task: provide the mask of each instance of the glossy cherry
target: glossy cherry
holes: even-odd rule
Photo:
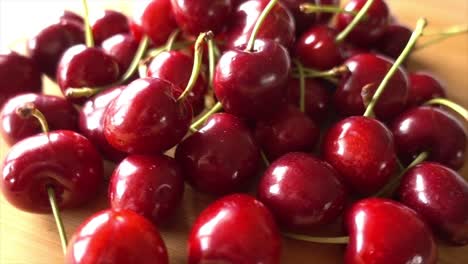
[[[143,217],[131,211],[125,210],[106,210],[95,214],[80,226],[70,241],[65,259],[65,264],[87,264],[102,263],[125,264],[148,264],[152,263],[165,264],[169,263],[167,251],[166,247],[158,231],[154,225]]]
[[[183,101],[179,102],[174,97],[172,92],[175,88],[172,83],[156,78],[143,78],[132,81],[108,107],[105,113],[104,124],[104,133],[107,140],[112,146],[121,151],[133,154],[156,154],[161,153],[175,146],[185,135],[188,131],[192,116],[190,109],[186,107]]]
[[[281,102],[285,94],[290,68],[290,58],[286,49],[273,41],[269,40],[257,40],[255,42],[254,51],[232,50],[228,51],[222,55],[215,70],[214,81],[214,90],[217,98],[222,104],[225,111],[243,118],[252,119],[261,119],[270,115]]]
[[[431,99],[439,97],[446,97],[446,93],[444,87],[441,82],[429,73],[419,72],[409,73],[409,95],[407,103],[408,107],[412,107],[421,105]]]
[[[97,195],[103,181],[103,166],[101,157],[92,144],[84,137],[74,132],[65,130],[60,130],[40,134],[27,138],[17,143],[10,149],[3,162],[0,186],[4,197],[14,206],[24,211],[36,213],[49,213],[51,209],[47,192],[47,188],[52,187],[55,193],[57,204],[60,208],[71,208],[80,206],[89,201]]]
[[[429,156],[428,160],[441,163],[456,170],[461,168],[465,161],[467,138],[463,125],[457,119],[447,112],[438,108],[427,106],[423,106],[408,110],[396,119],[393,123],[391,128],[395,139],[395,143],[399,158],[408,165],[416,156],[423,152],[428,152]]]
[[[84,20],[83,17],[79,15],[72,11],[68,10],[64,10],[60,16],[59,19],[61,21],[70,23],[74,23],[77,25],[81,25],[83,28],[84,24]]]
[[[138,41],[132,35],[128,34],[117,34],[112,37],[107,39],[103,41],[101,45],[105,52],[111,56],[116,60],[119,65],[119,70],[121,74],[124,74],[130,66],[134,58],[139,45]]]
[[[266,205],[271,211],[279,223],[284,227],[296,230],[309,230],[318,226],[331,223],[343,212],[347,198],[347,192],[336,171],[327,163],[316,158],[308,154],[295,152],[286,154],[275,161],[270,165],[262,177],[257,191],[258,199]]]
[[[207,121],[204,127],[199,130],[188,137],[178,145],[175,155],[177,161],[183,169],[184,174],[188,181],[195,189],[212,194],[224,194],[234,192],[243,188],[249,180],[255,177],[260,164],[260,152],[248,127],[238,118],[232,115],[224,113],[219,113],[211,116]]]
[[[242,194],[234,194],[220,199],[214,202],[200,214],[192,228],[189,239],[188,264],[209,263],[227,263],[248,264],[252,263],[275,264],[280,264],[281,248],[281,237],[271,214],[263,204],[251,196]]]
[[[433,264],[437,263],[437,248],[430,230],[414,211],[401,204],[387,199],[369,198],[358,202],[351,207],[348,212],[345,221],[350,236],[350,240],[346,250],[345,259],[345,263],[349,264],[372,263],[386,264],[405,263],[418,263]]]
[[[0,54],[0,108],[10,98],[21,93],[34,92],[41,92],[42,86],[41,74],[34,61],[31,59],[14,52],[10,52],[5,54]]]
[[[92,31],[95,43],[99,45],[106,39],[118,34],[125,33],[129,33],[130,31],[128,18],[122,13],[112,10],[105,10],[100,12],[97,16],[92,19],[91,24]]]
[[[50,130],[78,130],[78,112],[72,104],[63,98],[55,96],[40,94],[29,93],[16,96],[6,102],[0,114],[0,128],[2,136],[7,144],[12,145],[21,140],[34,135],[41,133],[42,131],[39,121],[33,117],[29,117],[25,118],[20,116],[16,112],[18,108],[31,103],[44,115],[47,120]]]
[[[341,114],[346,116],[355,115],[362,115],[365,111],[365,106],[362,94],[366,93],[363,88],[367,86],[367,94],[373,95],[377,88],[393,65],[393,61],[383,57],[369,53],[354,56],[345,61],[344,65],[348,67],[350,73],[344,74],[336,91],[333,99],[336,110]],[[408,95],[408,80],[406,71],[400,66],[395,74],[390,80],[386,88],[376,106],[375,111],[376,116],[380,119],[387,120],[394,118],[403,111],[407,101]]]
[[[347,118],[337,123],[330,128],[325,137],[322,147],[324,159],[332,165],[343,178],[345,183],[355,192],[359,194],[366,195],[372,194],[380,190],[388,181],[393,175],[397,167],[392,133],[380,122],[374,119],[358,116]]]
[[[318,12],[307,14],[300,10],[300,5],[302,4],[309,3],[314,5],[323,6],[334,6],[339,7],[340,0],[282,0],[283,4],[291,11],[295,19],[296,29],[298,33],[303,33],[312,26],[318,24],[325,24],[332,18],[333,14],[331,13]]]
[[[402,25],[394,24],[395,25],[390,25],[386,27],[382,36],[377,40],[376,47],[379,52],[393,59],[397,59],[404,49],[409,41],[412,34],[412,30],[407,27]]]

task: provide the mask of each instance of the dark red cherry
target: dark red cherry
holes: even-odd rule
[[[235,194],[220,199],[214,202],[200,214],[192,228],[189,239],[188,264],[215,263],[232,263],[245,264],[249,263],[280,264],[281,248],[281,238],[277,227],[272,216],[266,207],[260,202],[251,196],[242,194]]]
[[[312,152],[318,142],[320,134],[320,128],[304,113],[294,106],[288,105],[275,113],[271,118],[259,121],[255,124],[255,137],[259,145],[270,161],[290,152]]]
[[[382,36],[377,40],[376,47],[379,52],[391,58],[396,60],[402,52],[406,46],[412,34],[412,30],[405,26],[401,25],[393,24],[395,25],[390,25],[386,27]]]
[[[193,58],[190,56],[180,51],[169,51],[167,52],[163,52],[156,56],[149,65],[147,73],[149,77],[158,78],[169,81],[174,84],[177,89],[173,91],[174,97],[179,97],[186,87],[190,79],[193,66]],[[195,85],[187,96],[187,102],[192,108],[194,115],[197,115],[203,111],[205,107],[205,95],[207,87],[208,86],[205,79],[201,73]]]
[[[394,62],[389,59],[369,53],[354,56],[345,61],[345,65],[349,68],[349,73],[344,74],[336,91],[333,99],[336,110],[343,115],[347,116],[356,115],[362,115],[365,111],[365,106],[363,98],[363,94],[367,93],[373,95],[377,88],[384,78],[392,66]],[[406,71],[400,66],[395,74],[390,80],[380,99],[376,105],[375,112],[376,116],[380,119],[389,120],[397,116],[403,111],[407,101],[408,95],[408,80]],[[367,86],[367,92],[362,89]]]
[[[308,154],[295,152],[286,154],[275,161],[268,167],[261,180],[257,192],[258,198],[269,208],[277,220],[282,226],[296,230],[309,230],[318,226],[331,223],[342,213],[347,199],[347,193],[344,186],[340,181],[337,173],[329,164],[314,157]]]
[[[256,23],[260,15],[269,2],[269,0],[250,0],[241,4],[234,13],[226,38],[228,48],[244,48],[248,41]],[[261,27],[257,36],[257,39],[268,39],[273,40],[289,49],[294,45],[295,37],[295,27],[294,18],[287,8],[280,2],[278,2],[268,15]]]
[[[0,54],[0,108],[10,98],[21,93],[34,92],[41,92],[42,88],[42,84],[41,75],[34,61],[31,59],[14,52],[10,52],[5,54]]]
[[[345,43],[341,43],[341,50],[344,61],[356,55],[360,55],[358,54],[373,52],[369,50],[369,49],[356,46],[348,42],[343,42]]]
[[[307,67],[318,70],[328,70],[342,63],[344,59],[343,58],[341,48],[340,49],[341,44],[336,42],[336,36],[337,34],[335,30],[327,26],[323,25],[324,26],[315,26],[306,31],[295,44],[295,56]]]
[[[334,6],[339,7],[340,0],[282,0],[282,2],[292,13],[294,15],[297,33],[303,33],[313,25],[320,24],[327,24],[334,14],[331,13],[318,12],[307,14],[300,10],[300,5],[307,3],[320,6]]]
[[[80,111],[79,118],[79,129],[81,134],[88,138],[101,153],[105,159],[108,159],[115,162],[120,162],[127,154],[116,149],[109,144],[106,139],[104,133],[104,124],[105,112],[109,104],[121,93],[125,86],[120,86],[108,89],[100,93],[86,102]]]
[[[172,8],[176,21],[181,30],[189,35],[196,36],[202,32],[211,31],[216,34],[221,33],[226,26],[226,22],[230,21],[233,8],[232,0],[218,0],[214,1],[210,0],[171,0]]]
[[[468,244],[468,209],[468,183],[456,172],[448,168],[437,163],[425,162],[410,169],[404,176],[398,191],[398,196],[400,201],[407,206],[415,210],[422,218],[428,222],[437,233],[448,241],[460,245],[464,245]]]
[[[89,48],[84,45],[76,45],[66,51],[60,60],[57,71],[57,82],[64,95],[68,88],[80,88],[84,87],[95,88],[111,84],[117,81],[120,75],[119,66],[116,60],[111,56],[105,53],[103,49],[99,48]],[[83,98],[68,98],[75,103],[83,103],[85,99]]]
[[[29,56],[35,61],[41,72],[53,79],[55,79],[58,64],[64,52],[71,47],[75,45],[84,43],[84,35],[83,24],[64,22],[59,23],[53,24],[43,29],[35,36],[28,40],[28,45],[27,47]]]
[[[408,263],[418,263],[433,264],[437,263],[437,247],[430,231],[425,224],[414,211],[401,204],[390,200],[374,198],[370,198],[358,202],[350,208],[346,218],[345,223],[349,232],[350,240],[347,247],[344,261],[348,264],[376,263],[383,264]]]
[[[411,109],[400,116],[393,122],[392,129],[399,158],[405,163],[408,164],[418,156],[421,152],[429,152],[428,160],[441,163],[456,170],[462,168],[465,161],[467,138],[464,127],[455,117],[443,110],[438,108],[426,106]]]
[[[159,154],[173,147],[180,142],[187,132],[192,118],[192,114],[189,108],[185,107],[184,102],[179,102],[174,97],[172,92],[175,88],[171,83],[157,78],[142,78],[134,81],[127,86],[113,101],[108,107],[105,113],[104,122],[104,133],[107,140],[112,146],[121,151],[132,154]]]
[[[150,156],[132,155],[123,160],[114,171],[112,175],[109,187],[109,200],[112,209],[131,210],[147,218],[157,225],[167,221],[172,215],[178,207],[182,199],[184,190],[184,179],[181,169],[174,159],[163,155]]]
[[[407,103],[408,107],[418,106],[434,98],[441,97],[446,97],[446,93],[444,87],[440,81],[430,74],[422,72],[409,73],[409,95]]]
[[[393,175],[397,167],[396,158],[392,133],[380,122],[374,119],[360,116],[356,116],[347,118],[337,123],[330,128],[325,137],[323,143],[323,154],[325,161],[329,162],[338,172],[343,178],[346,184],[354,191],[363,195],[373,194],[381,189]]]
[[[366,17],[352,30],[347,39],[357,45],[366,47],[376,42],[383,34],[390,20],[389,8],[388,7],[384,0],[375,0],[366,14]],[[336,28],[341,31],[347,27],[350,22],[354,19],[355,15],[348,13],[341,13],[337,15],[336,24]],[[344,6],[344,10],[350,12],[358,12],[366,4],[367,0],[351,0]]]
[[[224,113],[219,113],[211,116],[206,123],[199,131],[192,134],[179,144],[176,150],[175,158],[182,168],[185,176],[190,184],[198,190],[212,194],[224,194],[234,192],[243,188],[256,174],[260,164],[260,152],[248,127],[238,118],[232,115]]]
[[[103,166],[101,157],[92,144],[84,137],[74,132],[65,130],[58,130],[29,137],[15,144],[9,151],[3,162],[0,186],[4,197],[14,206],[24,211],[38,213],[47,213],[51,211],[47,190],[50,186],[54,190],[58,206],[62,208],[71,208],[80,206],[89,201],[97,195],[103,181]]]
[[[90,264],[101,263],[124,264],[136,263],[141,264],[169,264],[167,251],[166,247],[158,231],[154,225],[143,217],[131,211],[125,210],[120,211],[114,210],[106,210],[95,214],[80,226],[70,241],[65,259],[65,264]]]
[[[83,17],[79,15],[72,11],[68,10],[64,10],[59,18],[59,20],[64,22],[73,23],[77,25],[81,25],[83,28],[84,24],[84,20]]]
[[[97,16],[93,18],[91,23],[92,31],[95,43],[99,45],[106,39],[118,34],[125,33],[129,33],[130,31],[128,18],[122,13],[112,10],[105,10],[100,12]]]
[[[282,46],[270,40],[255,40],[254,51],[230,50],[223,54],[218,63],[215,71],[213,87],[217,98],[222,104],[225,111],[243,118],[252,119],[261,119],[270,115],[281,102],[286,93],[286,89],[290,68],[290,58],[286,49]]]
[[[139,45],[138,41],[132,35],[128,34],[117,34],[110,38],[109,38],[102,42],[102,47],[104,51],[115,59],[119,65],[119,70],[121,74],[124,74],[130,66],[134,58]]]
[[[17,109],[31,103],[44,115],[48,123],[50,130],[77,130],[78,126],[78,112],[72,104],[63,98],[55,96],[40,94],[29,93],[16,96],[7,101],[1,111],[0,116],[1,131],[3,138],[7,144],[12,145],[21,140],[34,135],[41,133],[42,131],[39,121],[33,117],[23,118],[16,113]]]

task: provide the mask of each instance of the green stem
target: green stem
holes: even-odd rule
[[[460,115],[466,120],[468,121],[468,110],[467,110],[463,107],[460,105],[456,104],[456,103],[444,98],[435,98],[425,103],[425,105],[442,105],[454,111]]]
[[[371,101],[365,111],[364,116],[369,117],[373,114],[374,108],[381,96],[390,80],[394,75],[400,66],[406,59],[415,45],[422,33],[427,24],[427,19],[423,18],[418,19],[416,27],[412,35],[405,48],[390,69],[380,84],[373,96]]]
[[[366,4],[361,8],[357,14],[346,28],[338,34],[336,38],[336,42],[339,43],[343,42],[346,38],[352,31],[361,21],[372,5],[375,0],[367,0]]]
[[[87,47],[94,47],[94,40],[89,19],[89,10],[87,0],[82,0],[83,9],[84,13],[85,31],[85,42]]]
[[[296,65],[298,71],[299,79],[299,89],[300,93],[299,100],[299,107],[301,111],[301,112],[305,112],[305,77],[304,68],[301,63],[297,60],[293,60]]]
[[[348,244],[349,242],[349,238],[348,236],[340,237],[315,237],[290,233],[283,233],[284,236],[291,239],[309,242],[315,243],[326,244]]]
[[[37,119],[40,124],[42,132],[45,133],[50,132],[49,127],[46,119],[42,112],[39,111],[33,103],[27,103],[22,106],[17,108],[16,112],[20,117],[25,118],[33,117]]]
[[[438,36],[436,37],[443,36],[451,36],[466,33],[468,33],[468,25],[456,25],[437,32],[426,32],[422,35],[425,37],[431,37]]]
[[[219,102],[218,102],[207,112],[200,118],[196,121],[190,126],[190,130],[191,132],[195,132],[197,131],[199,126],[205,122],[211,115],[221,110],[222,108],[222,104]]]
[[[47,187],[47,190],[50,204],[57,227],[59,234],[62,248],[64,255],[66,254],[67,250],[67,240],[66,233],[64,227],[63,222],[61,218],[59,209],[56,201],[55,194],[55,193],[52,187]]]
[[[357,15],[359,13],[355,11],[348,11],[344,9],[337,6],[331,5],[317,5],[306,3],[300,5],[300,11],[307,14],[316,13],[320,12],[323,13],[344,13],[353,15]]]
[[[208,51],[209,69],[209,87],[212,88],[213,86],[214,75],[215,69],[216,60],[215,49],[215,43],[213,39],[209,39],[208,42]]]
[[[337,67],[336,67],[326,71],[320,71],[308,68],[303,67],[304,75],[305,78],[321,78],[334,77],[343,74],[348,73],[349,71],[348,67],[346,65],[342,65]],[[293,70],[293,77],[300,78],[299,70],[298,68],[296,73],[296,70]]]
[[[167,41],[165,48],[166,51],[171,51],[175,42],[180,33],[180,29],[177,29],[172,32]]]
[[[266,167],[269,167],[270,166],[270,162],[268,158],[263,150],[260,151],[261,157]]]
[[[263,23],[270,12],[279,0],[270,0],[270,1],[264,9],[257,20],[249,39],[245,50],[248,51],[253,52],[254,45],[256,38]]]

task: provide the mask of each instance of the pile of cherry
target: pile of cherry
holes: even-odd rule
[[[282,235],[295,239],[321,243],[346,243],[345,263],[437,263],[437,249],[433,235],[453,245],[468,245],[468,184],[456,171],[464,164],[467,138],[462,121],[468,118],[466,109],[446,99],[443,86],[431,75],[421,72],[407,73],[403,65],[411,52],[424,46],[426,19],[419,19],[414,31],[396,23],[383,0],[351,0],[340,9],[339,1],[259,0],[152,0],[142,7],[140,15],[130,19],[121,13],[107,10],[99,17],[89,20],[86,0],[84,18],[68,11],[28,41],[27,57],[14,52],[0,55],[0,79],[1,131],[4,139],[11,147],[3,162],[0,186],[4,197],[20,210],[36,213],[54,213],[67,263],[169,263],[168,253],[157,228],[170,220],[182,201],[185,182],[196,191],[220,197],[203,211],[193,225],[188,242],[188,263],[280,263]],[[109,181],[108,194],[110,209],[95,214],[78,229],[68,244],[58,210],[76,208],[92,201],[106,182],[103,172],[103,159],[118,163]],[[342,215],[347,237],[310,237],[310,231],[340,220]],[[65,96],[59,97],[42,94],[42,73],[56,82]],[[431,36],[441,38],[467,31],[452,29]],[[243,193],[255,184],[256,197]],[[175,147],[175,158],[162,154]]]

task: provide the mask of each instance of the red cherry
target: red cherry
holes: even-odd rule
[[[90,264],[101,263],[124,264],[134,263],[143,264],[165,264],[169,263],[166,247],[156,227],[143,217],[131,211],[126,211],[106,210],[95,214],[79,227],[77,231],[70,241],[65,259],[65,264]]]
[[[284,226],[288,228],[303,230],[309,230],[315,227],[333,222],[342,213],[347,197],[347,193],[344,186],[340,181],[338,175],[332,167],[327,163],[305,153],[288,153],[275,161],[270,165],[264,174],[258,187],[258,197],[272,212],[277,220]]]
[[[98,152],[86,138],[74,132],[65,130],[60,130],[47,133],[43,133],[25,139],[15,144],[9,151],[3,163],[0,187],[5,198],[14,206],[24,211],[38,213],[46,213],[51,211],[47,190],[49,187],[53,188],[58,206],[62,208],[71,208],[80,206],[96,196],[103,182],[103,164]]]
[[[281,238],[272,216],[265,206],[260,202],[250,196],[242,194],[236,194],[219,199],[213,203],[200,214],[192,228],[189,239],[188,264],[207,263],[234,263],[243,264],[252,263],[275,264],[280,263],[281,249]]]
[[[217,98],[222,104],[225,111],[243,118],[254,119],[261,119],[270,115],[281,102],[284,96],[290,69],[290,58],[286,49],[280,45],[270,40],[255,40],[254,51],[231,50],[223,54],[219,61],[215,71],[213,87]]]
[[[256,175],[261,160],[259,150],[249,129],[240,119],[232,115],[224,113],[219,113],[211,116],[207,121],[204,127],[188,137],[178,145],[175,155],[176,160],[180,164],[189,183],[195,188],[201,191],[213,194],[223,194],[237,191]]]
[[[377,50],[383,54],[393,59],[397,59],[404,49],[410,39],[413,31],[405,26],[394,24],[396,25],[390,25],[386,27],[384,31],[382,36],[377,40],[376,46]]]
[[[112,146],[121,151],[133,154],[156,154],[161,153],[173,147],[180,142],[187,132],[191,121],[192,114],[190,110],[184,106],[184,102],[178,102],[173,96],[172,92],[175,88],[171,83],[157,78],[142,78],[134,81],[127,86],[113,101],[108,107],[105,113],[104,122],[104,133],[107,140]]]
[[[323,154],[325,161],[329,162],[339,173],[350,188],[357,193],[364,195],[372,194],[380,190],[388,181],[393,175],[397,166],[392,133],[385,126],[377,120],[360,116],[346,118],[330,128],[325,137],[323,144]]]
[[[93,37],[96,44],[99,45],[106,39],[118,34],[129,33],[130,31],[128,19],[125,15],[119,12],[112,10],[105,10],[100,12],[97,16],[93,18],[91,24]]]
[[[117,34],[112,37],[105,40],[101,45],[104,51],[115,59],[119,65],[119,70],[122,75],[127,71],[131,64],[134,58],[138,48],[139,44],[137,40],[133,36],[129,34]]]
[[[435,264],[437,261],[437,248],[431,233],[429,229],[414,211],[396,202],[390,200],[374,198],[362,200],[352,206],[348,213],[345,221],[350,235],[350,240],[346,250],[345,263],[350,264],[373,263],[385,264],[406,263],[416,263]]]
[[[431,99],[439,97],[446,97],[446,92],[440,81],[431,75],[427,73],[421,72],[409,73],[409,92],[408,103],[407,103],[409,107],[418,106],[423,104]]]
[[[63,98],[49,95],[28,93],[16,96],[6,102],[0,114],[1,133],[3,138],[7,144],[12,145],[25,138],[38,134],[42,132],[40,124],[34,117],[30,117],[26,118],[22,117],[17,114],[17,109],[27,104],[32,104],[46,117],[50,130],[77,130],[78,126],[78,112],[72,104]]]
[[[75,23],[73,24],[84,26],[84,18],[74,12],[69,10],[64,10],[59,19],[61,21],[71,23]]]
[[[294,15],[296,27],[298,33],[302,33],[308,29],[313,25],[320,24],[327,24],[334,14],[331,13],[316,12],[308,14],[305,13],[300,10],[300,5],[308,3],[319,6],[334,6],[339,7],[339,0],[283,0],[284,5],[289,8],[293,15]]]
[[[409,163],[418,155],[423,152],[429,152],[429,160],[441,163],[456,170],[461,168],[465,161],[465,157],[467,138],[463,125],[455,118],[450,114],[440,109],[426,106],[422,106],[410,110],[404,113],[393,122],[392,130],[398,155],[405,163]]]

